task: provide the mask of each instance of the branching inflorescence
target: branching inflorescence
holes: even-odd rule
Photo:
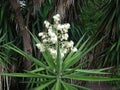
[[[47,48],[48,50],[51,54],[53,58],[56,58],[57,56],[57,46],[59,41],[60,52],[62,59],[69,51],[76,52],[77,50],[76,46],[75,48],[74,46],[74,42],[71,40],[72,41],[68,41],[68,36],[69,38],[68,31],[70,29],[70,25],[69,23],[61,24],[60,21],[60,16],[61,15],[57,14],[53,16],[54,22],[54,24],[49,23],[48,21],[44,21],[44,24],[46,28],[48,31],[46,32],[41,32],[37,35],[40,37],[41,41],[41,42],[36,44],[37,48],[42,52],[44,52]]]

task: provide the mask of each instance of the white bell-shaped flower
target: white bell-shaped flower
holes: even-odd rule
[[[44,52],[45,50],[45,48],[43,44],[38,43],[37,45],[36,43],[37,48],[40,49],[41,52]]]

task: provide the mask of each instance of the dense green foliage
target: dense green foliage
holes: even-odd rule
[[[120,76],[120,51],[120,35],[119,37],[120,29],[120,0],[25,0],[25,6],[20,6],[18,0],[1,0],[0,3],[0,71],[1,75],[6,75],[4,76],[0,76],[0,84],[1,82],[0,90],[13,90],[14,87],[16,90],[20,90],[24,88],[26,90],[32,88],[39,87],[35,90],[41,90],[44,88],[48,90],[53,87],[53,90],[63,90],[59,88],[65,88],[65,90],[76,90],[79,88],[87,89],[79,85],[83,85],[82,84],[81,80],[90,81],[102,81],[107,80],[105,81],[110,81],[114,80]],[[81,39],[80,45],[78,45],[80,50],[76,53],[74,55],[70,53],[67,58],[63,63],[63,69],[62,73],[64,74],[60,81],[55,79],[56,75],[54,72],[55,67],[48,67],[53,65],[50,61],[46,59],[50,58],[49,53],[45,53],[43,56],[35,46],[36,42],[35,39],[36,39],[40,31],[48,31],[44,27],[43,23],[45,19],[53,23],[52,16],[58,12],[62,17],[62,23],[71,23],[71,28],[69,31],[69,40],[73,40],[77,44]],[[111,72],[113,77],[115,77],[114,79],[109,77],[105,78],[97,78],[93,76],[97,74],[107,74]],[[73,79],[80,80],[78,86]],[[7,76],[22,77],[22,78],[11,78]],[[113,83],[117,86],[119,86],[119,81]],[[77,57],[71,59],[72,55]],[[23,77],[29,77],[30,79],[23,78]],[[107,73],[101,72],[107,70]],[[105,67],[113,67],[109,69]],[[87,69],[93,69],[91,70],[85,70]],[[89,75],[94,75],[90,77]],[[41,73],[41,75],[37,74]],[[99,69],[104,68],[106,69]],[[97,69],[99,70],[92,70]],[[54,82],[54,88],[53,84]],[[58,51],[59,53],[59,48]]]

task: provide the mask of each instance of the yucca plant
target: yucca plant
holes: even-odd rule
[[[112,83],[116,88],[118,90],[120,89],[119,83],[120,85],[120,81],[114,81],[116,82],[112,82]],[[116,71],[113,76],[116,77],[120,77],[120,66]]]
[[[16,59],[18,59],[18,55],[17,58],[15,58],[17,54],[18,53],[11,53],[11,50],[9,49],[6,50],[4,47],[4,45],[9,44],[7,43],[12,43],[7,41],[10,41],[6,38],[9,37],[10,34],[8,33],[1,32],[3,31],[1,29],[0,33],[0,37],[1,35],[0,40],[0,73],[1,73],[16,72],[18,67],[18,65],[15,69],[16,64],[15,66],[16,62]],[[17,84],[15,81],[15,78],[13,78],[6,76],[0,76],[0,90],[10,90],[10,88],[16,86]],[[16,85],[14,84],[16,83]]]
[[[101,44],[97,46],[97,48],[93,51],[95,52],[94,55],[94,59],[91,66],[92,68],[105,67],[112,66],[115,68],[110,71],[114,74],[118,74],[119,67],[120,61],[120,51],[119,53],[120,47],[120,39],[119,35],[120,29],[120,21],[119,23],[120,19],[119,20],[120,16],[120,13],[119,15],[120,9],[119,4],[120,6],[120,1],[118,0],[103,0],[105,1],[103,5],[99,10],[101,11],[101,14],[99,19],[98,20],[100,21],[100,25],[99,25],[97,30],[96,31],[95,35],[96,37],[96,41],[102,38],[102,37],[106,37],[105,38]],[[119,78],[119,75],[115,75],[118,76]]]
[[[0,73],[16,72],[14,71],[16,71],[18,67],[15,67],[18,65],[14,65],[18,63],[19,62],[16,62],[18,58],[16,58],[16,54],[15,53],[11,53],[11,50],[8,49],[7,51],[5,48],[2,47],[6,44],[12,41],[16,41],[14,40],[18,41],[17,44],[21,43],[20,42],[19,39],[19,35],[17,34],[17,30],[15,30],[15,23],[14,21],[15,17],[12,11],[8,2],[10,1],[7,0],[1,0],[0,3]],[[10,88],[15,86],[18,84],[15,82],[15,78],[11,78],[7,76],[2,77],[1,75],[0,80],[0,90],[10,90]]]
[[[0,75],[3,75],[15,77],[22,77],[31,78],[30,81],[23,81],[23,83],[28,83],[28,90],[32,89],[37,90],[80,90],[78,89],[88,90],[88,88],[75,84],[69,81],[72,79],[74,80],[85,81],[106,81],[119,80],[119,78],[99,77],[95,75],[101,74],[99,75],[110,74],[102,71],[104,71],[110,69],[110,68],[99,69],[89,70],[85,70],[81,68],[88,62],[89,62],[89,60],[81,63],[79,65],[75,65],[78,61],[93,49],[102,39],[96,43],[94,44],[91,43],[91,38],[88,38],[87,40],[83,42],[84,35],[74,47],[74,43],[72,41],[68,41],[68,35],[67,33],[70,26],[67,22],[67,24],[61,24],[60,21],[60,17],[58,13],[57,15],[53,16],[55,24],[51,24],[47,21],[43,22],[45,23],[45,26],[48,30],[48,32],[43,32],[39,33],[39,35],[41,38],[40,42],[39,39],[31,33],[31,34],[33,38],[36,41],[37,45],[36,43],[37,48],[41,51],[42,57],[39,59],[36,58],[28,54],[21,50],[17,47],[13,45],[5,45],[5,49],[6,47],[20,54],[30,60],[33,61],[34,70],[29,71],[25,71],[25,73],[1,73]]]
[[[98,57],[96,59],[98,58],[98,60],[95,60],[100,63],[102,63],[99,65],[103,67],[108,66],[116,66],[114,67],[118,66],[119,68],[119,51],[120,47],[119,49],[120,45],[119,44],[120,40],[119,35],[118,33],[120,32],[120,28],[119,25],[120,25],[119,21],[120,15],[119,16],[120,8],[119,10],[120,6],[119,8],[120,3],[119,0],[116,0],[112,1],[106,0],[106,3],[101,7],[101,11],[102,13],[99,19],[99,20],[103,20],[101,21],[96,33],[96,39],[98,40],[102,37],[106,36],[106,37],[102,43],[101,42],[101,46],[100,46],[96,49],[102,51],[99,53],[94,54],[96,55],[96,57],[97,55],[101,57],[99,59]],[[99,48],[100,47],[102,48]]]

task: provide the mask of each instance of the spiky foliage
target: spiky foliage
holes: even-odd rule
[[[108,41],[108,45],[102,46],[103,47],[102,49],[106,48],[107,53],[102,54],[108,57],[104,57],[105,61],[101,63],[109,62],[113,65],[112,58],[116,58],[115,59],[118,65],[119,54],[118,49],[119,51],[119,40],[118,36],[119,30],[119,24],[116,24],[116,22],[119,23],[119,1],[117,0],[111,1],[113,0],[100,0],[102,1],[96,0],[91,0],[86,2],[86,0],[25,0],[25,3],[22,5],[19,4],[19,0],[1,0],[0,3],[0,35],[5,35],[5,39],[3,43],[1,44],[5,44],[10,41],[14,41],[12,43],[16,45],[26,52],[27,53],[36,57],[40,58],[40,53],[35,47],[35,42],[31,43],[31,38],[28,32],[26,31],[30,30],[35,36],[40,31],[44,31],[43,27],[43,21],[47,19],[47,20],[51,21],[51,17],[56,13],[59,13],[62,17],[62,21],[71,23],[71,31],[69,32],[70,38],[71,39],[75,41],[76,43],[85,32],[96,28],[98,24],[95,22],[90,22],[88,21],[90,20],[82,18],[85,20],[85,26],[84,28],[84,23],[82,21],[81,16],[83,5],[87,5],[87,2],[91,2],[95,4],[98,8],[97,10],[102,7],[102,6],[106,8],[102,9],[103,10],[100,14],[104,13],[100,20],[103,19],[102,23],[99,30],[96,32],[101,32],[97,34],[94,35],[98,35],[97,38],[98,39],[102,37],[101,34],[103,34],[107,35],[106,41]],[[30,60],[26,59],[18,59],[18,55],[17,57],[14,52],[10,53],[7,52],[9,51],[1,50],[7,55],[14,57],[15,61],[16,62],[14,67],[16,68],[16,63],[20,63],[22,62],[23,67],[20,68],[22,69],[18,71],[29,70],[30,70],[31,66],[32,64]],[[83,41],[87,39],[90,34],[86,36],[86,37]],[[14,72],[14,70],[9,67],[9,70]],[[39,67],[34,65],[33,64],[34,68],[35,68]],[[96,19],[98,15],[96,15],[96,17],[91,19]],[[86,11],[85,7],[82,12]],[[91,25],[86,24],[89,22]],[[109,60],[108,56],[112,60]],[[95,64],[91,66],[97,65],[97,64],[92,63]],[[97,55],[94,52],[95,56]],[[87,16],[85,13],[85,17]],[[87,30],[83,29],[86,28]],[[14,63],[13,60],[12,63]],[[33,86],[32,84],[31,87]]]
[[[101,10],[103,14],[100,17],[101,21],[102,20],[99,27],[98,28],[97,33],[96,31],[96,36],[97,40],[101,38],[101,37],[105,37],[104,41],[101,44],[101,45],[96,48],[95,53],[97,53],[93,55],[95,55],[95,59],[97,59],[97,62],[95,63],[99,62],[99,65],[102,66],[119,66],[120,62],[119,59],[120,61],[119,53],[120,55],[119,51],[120,47],[119,49],[120,45],[119,43],[120,41],[119,33],[120,31],[120,26],[119,28],[120,24],[119,20],[120,16],[119,14],[120,10],[119,8],[120,2],[118,0],[110,1],[108,0],[102,8]],[[98,57],[99,55],[99,59]]]

